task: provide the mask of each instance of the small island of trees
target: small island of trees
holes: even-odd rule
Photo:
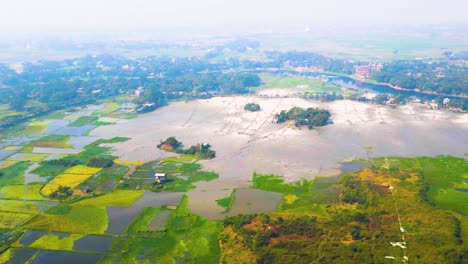
[[[245,110],[253,112],[260,111],[261,109],[259,104],[253,103],[249,103],[245,105],[244,110]]]
[[[157,145],[158,148],[167,151],[174,152],[178,154],[198,155],[202,159],[212,159],[216,157],[216,151],[212,150],[210,144],[206,143],[200,143],[196,145],[192,146],[187,149],[179,148],[182,146],[182,142],[178,141],[175,137],[169,137]]]
[[[315,108],[309,108],[305,109],[298,107],[294,107],[287,111],[283,110],[278,114],[275,115],[276,119],[276,123],[283,123],[290,120],[294,120],[296,127],[306,126],[310,129],[313,129],[314,127],[323,126],[327,125],[329,123],[329,119],[331,115],[329,111],[321,109]]]

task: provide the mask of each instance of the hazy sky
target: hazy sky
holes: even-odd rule
[[[468,0],[304,0],[164,0],[10,0],[2,0],[0,6],[0,31],[32,30],[46,31],[54,29],[99,29],[129,28],[180,27],[215,25],[237,25],[316,24],[415,24],[468,23]]]

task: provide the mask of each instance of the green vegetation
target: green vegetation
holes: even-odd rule
[[[281,123],[285,122],[289,120],[294,120],[296,127],[306,126],[310,129],[319,126],[324,126],[328,124],[331,114],[326,110],[321,110],[317,108],[316,109],[312,108],[303,109],[299,107],[294,107],[287,111],[284,110],[274,116],[277,118],[277,123]]]
[[[126,232],[129,233],[135,233],[149,231],[151,230],[148,226],[154,217],[161,212],[161,208],[149,207],[148,208],[144,208],[140,213],[132,222],[128,227]]]
[[[87,205],[77,205],[71,207],[70,211],[65,214],[56,214],[46,213],[38,215],[23,225],[25,228],[33,230],[45,230],[81,234],[102,234],[107,228],[107,222],[108,220],[105,208],[96,207]]]
[[[34,184],[23,185],[25,184],[17,185],[10,185],[0,188],[0,195],[4,195],[2,197],[3,199],[20,200],[34,200],[38,201],[45,200],[50,200],[40,194],[40,191],[43,185],[44,184],[40,184],[32,183]]]
[[[67,143],[70,138],[70,136],[62,135],[58,135],[52,134],[54,135],[49,135],[41,138],[38,140],[33,142],[32,145],[34,147],[55,148],[72,148],[73,146]]]
[[[122,206],[126,207],[131,205],[139,199],[145,192],[141,190],[115,190],[113,192],[99,196],[86,199],[74,203],[74,205],[85,205],[98,207],[111,206]]]
[[[32,248],[42,249],[55,250],[73,250],[73,245],[74,241],[79,239],[83,237],[85,235],[79,234],[70,234],[66,237],[62,238],[57,235],[53,234],[46,234],[35,241],[30,245],[27,247]]]
[[[185,195],[176,210],[172,212],[171,216],[166,224],[165,232],[147,230],[139,236],[130,236],[117,239],[113,244],[112,252],[105,257],[104,262],[111,262],[117,260],[124,263],[133,262],[136,257],[141,261],[154,261],[157,263],[173,263],[177,260],[187,263],[219,263],[220,250],[218,242],[218,233],[221,227],[220,222],[208,220],[192,214],[189,212],[187,198]],[[136,221],[131,224],[132,228],[128,231],[143,231],[139,228],[145,229],[144,225],[150,218],[149,216],[155,213],[157,209],[153,208],[143,210]]]
[[[0,187],[8,186],[12,185],[23,184],[24,182],[24,178],[23,174],[24,172],[31,164],[27,162],[19,162],[17,163],[12,165],[5,168],[0,169]]]
[[[279,177],[254,174],[253,187],[261,189],[285,193],[282,204],[277,212],[270,214],[248,215],[229,217],[223,221],[224,228],[220,235],[222,253],[221,262],[234,263],[240,259],[244,263],[283,263],[287,262],[310,263],[319,262],[332,263],[380,263],[383,256],[393,256],[398,261],[403,260],[403,251],[398,247],[392,247],[388,241],[401,241],[398,218],[404,228],[407,250],[410,261],[418,263],[463,263],[468,253],[466,249],[466,218],[461,201],[466,200],[466,193],[458,192],[464,196],[456,197],[449,193],[445,199],[439,200],[438,193],[446,194],[446,190],[466,186],[466,160],[451,157],[423,158],[392,158],[373,159],[375,166],[358,172],[347,174],[340,178],[318,178],[311,182],[306,181],[287,184]],[[445,241],[441,245],[433,241]]]
[[[291,88],[299,86],[308,86],[313,82],[309,79],[304,78],[306,77],[296,76],[279,76],[271,75],[263,74],[265,75],[261,75],[262,81],[265,84],[260,87],[261,88],[265,89],[276,88]]]
[[[234,204],[236,195],[236,191],[235,189],[231,192],[230,196],[222,198],[216,201],[218,205],[226,209],[223,211],[226,213],[230,211],[233,204]]]
[[[113,159],[107,158],[101,158],[97,157],[89,160],[89,163],[88,161],[87,166],[99,168],[108,168],[112,167],[114,163]]]
[[[259,104],[253,103],[249,103],[244,106],[244,110],[250,111],[253,112],[260,111],[261,109]]]
[[[212,150],[211,149],[211,145],[207,143],[203,143],[192,146],[187,149],[184,149],[178,148],[183,144],[174,137],[170,137],[165,140],[166,141],[161,141],[161,143],[157,145],[157,147],[163,150],[167,151],[171,151],[179,154],[192,155],[198,156],[201,159],[211,159],[215,158],[216,154],[216,152]]]
[[[70,124],[69,125],[69,126],[74,127],[78,127],[92,123],[97,121],[98,119],[98,117],[96,116],[83,116],[81,117],[80,117],[76,120]]]

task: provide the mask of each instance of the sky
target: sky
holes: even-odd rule
[[[202,26],[247,25],[300,25],[381,24],[468,24],[468,17],[466,13],[468,6],[468,0],[313,0],[163,0],[14,0],[2,0],[0,8],[0,32],[35,31],[44,32],[58,30],[106,30],[180,27],[185,28]]]

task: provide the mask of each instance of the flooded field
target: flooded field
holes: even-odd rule
[[[280,203],[282,199],[282,194],[278,193],[255,189],[237,189],[236,194],[235,201],[231,210],[227,215],[232,216],[240,214],[245,214],[258,213],[271,212],[275,211],[277,207]]]
[[[126,123],[99,127],[91,131],[90,135],[103,138],[110,138],[118,136],[131,138],[129,141],[113,144],[114,154],[124,160],[148,162],[155,159],[175,155],[155,148],[159,141],[173,135],[187,146],[199,143],[208,142],[217,153],[214,160],[200,161],[204,170],[219,172],[220,178],[210,182],[201,182],[196,184],[197,188],[188,192],[190,209],[194,213],[210,219],[222,219],[224,208],[216,204],[216,200],[229,196],[233,189],[249,187],[253,172],[264,174],[274,174],[284,176],[287,181],[294,181],[302,178],[311,179],[320,175],[334,175],[367,167],[365,163],[342,163],[348,161],[383,156],[425,156],[448,155],[463,157],[468,147],[468,115],[442,111],[430,110],[413,105],[402,106],[396,109],[390,107],[350,101],[338,101],[326,103],[295,98],[265,98],[265,94],[253,97],[226,97],[176,103],[130,120]],[[332,113],[332,124],[312,130],[296,128],[293,124],[273,124],[274,115],[282,110],[288,110],[295,106],[324,108]],[[254,102],[260,104],[262,110],[258,112],[250,112],[243,110],[245,103]],[[249,206],[234,207],[232,212],[258,212],[258,208],[253,204]],[[115,208],[108,211],[110,215],[127,215],[124,208]],[[108,232],[122,232],[121,228],[114,229],[112,216]],[[238,199],[249,199],[250,194],[244,194],[242,190]]]
[[[329,103],[314,102],[295,98],[224,97],[187,102],[178,102],[148,114],[142,115],[123,124],[98,127],[92,131],[91,135],[108,138],[119,136],[130,137],[129,141],[115,144],[115,154],[125,160],[139,160],[148,161],[168,155],[155,147],[161,140],[174,135],[187,146],[201,142],[209,142],[218,153],[215,159],[203,162],[204,168],[218,172],[222,178],[250,179],[253,172],[283,175],[290,181],[302,178],[312,178],[318,175],[330,175],[340,173],[340,162],[361,158],[395,155],[401,156],[436,155],[450,155],[463,157],[467,149],[468,115],[426,109],[411,105],[394,108],[351,101],[337,101]],[[276,124],[272,122],[274,115],[282,110],[287,110],[295,106],[306,107],[318,107],[328,109],[332,114],[333,124],[313,130],[299,129],[290,124]],[[259,103],[263,110],[259,112],[249,112],[242,109],[247,102]]]
[[[114,241],[114,237],[106,236],[89,235],[75,241],[73,249],[78,251],[91,252],[105,253],[109,251],[110,251],[110,247],[112,242]]]
[[[108,226],[106,233],[113,234],[121,234],[125,231],[127,227],[132,221],[141,211],[144,207],[159,207],[167,205],[178,205],[182,196],[182,193],[163,192],[159,193],[149,192],[145,192],[145,194],[137,201],[129,207],[108,207],[106,208],[109,219]]]

